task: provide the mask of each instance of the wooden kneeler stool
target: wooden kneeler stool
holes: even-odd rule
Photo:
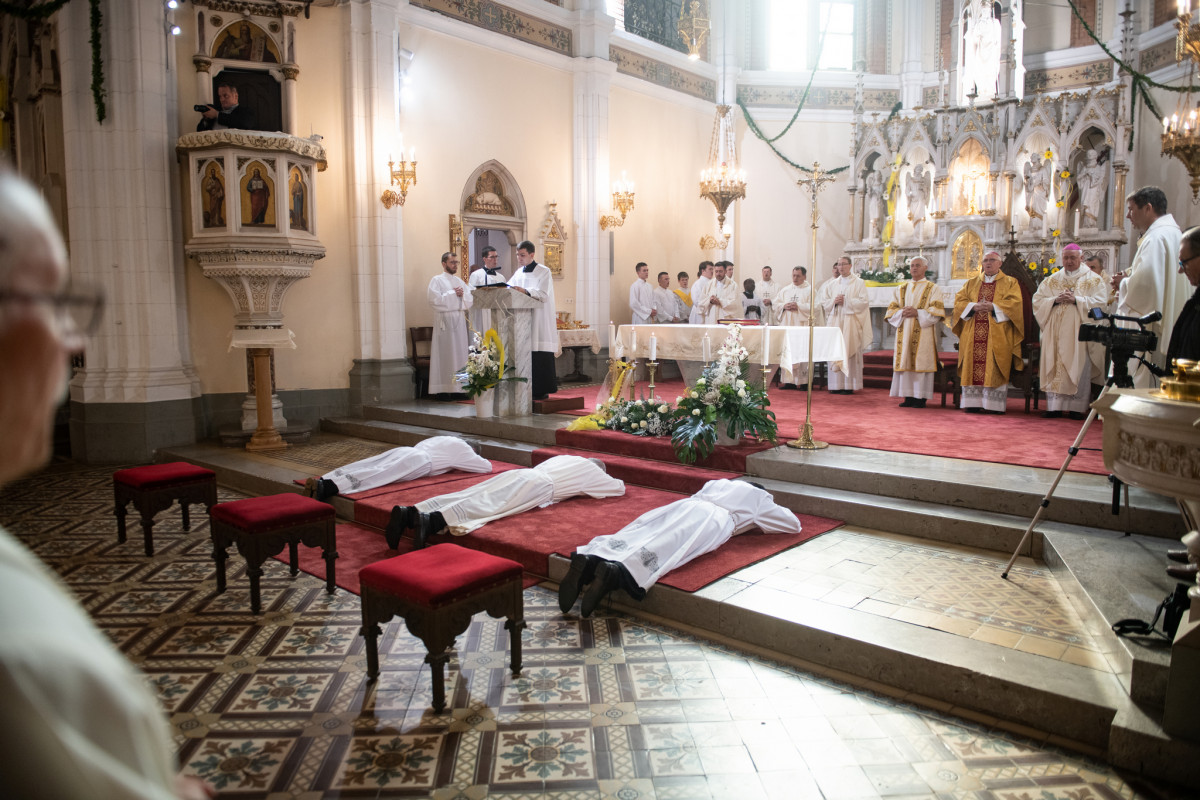
[[[119,544],[127,540],[126,517],[126,505],[132,501],[140,516],[146,556],[154,555],[152,532],[156,514],[169,508],[178,500],[181,507],[182,526],[185,531],[190,531],[189,504],[204,504],[209,511],[217,502],[216,472],[184,462],[173,462],[119,470],[113,474],[114,502]]]
[[[298,544],[322,548],[322,556],[326,563],[326,592],[335,593],[336,527],[336,515],[331,505],[293,493],[284,493],[217,504],[210,511],[210,526],[213,545],[213,557],[217,567],[217,594],[226,591],[226,572],[227,548],[232,542],[246,561],[250,585],[251,609],[255,615],[261,611],[260,579],[266,559],[280,553],[286,545],[289,549],[290,573],[294,578],[298,573]]]
[[[379,677],[378,638],[382,632],[380,625],[400,615],[411,633],[422,640],[427,650],[424,661],[431,666],[433,710],[440,714],[445,708],[444,667],[455,638],[466,630],[475,614],[484,610],[494,618],[506,617],[505,627],[510,635],[510,666],[514,678],[521,673],[521,632],[526,626],[523,616],[523,567],[515,561],[465,548],[451,543],[443,543],[370,564],[360,571],[362,621],[361,635],[365,638],[369,682]]]

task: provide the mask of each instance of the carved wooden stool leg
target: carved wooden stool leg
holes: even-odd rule
[[[329,546],[323,549],[323,557],[327,566],[326,590],[328,594],[333,594],[336,590],[336,561],[338,554],[333,546]]]
[[[382,631],[378,624],[370,624],[361,626],[360,632],[365,641],[365,645],[367,661],[367,671],[368,681],[373,682],[378,678],[380,671],[378,651],[378,639]]]
[[[527,627],[523,618],[513,619],[506,619],[505,628],[509,631],[510,639],[510,669],[513,677],[518,677],[522,667],[522,630]]]
[[[153,556],[154,552],[152,529],[155,523],[154,516],[143,511],[141,512],[141,526],[143,531],[144,543],[144,551],[146,556]]]
[[[222,540],[218,538],[218,534],[214,533],[213,538],[214,546],[212,555],[216,565],[217,594],[225,593],[227,587],[226,576],[226,563],[228,556],[226,549],[226,545]]]
[[[248,561],[247,572],[250,583],[251,609],[254,614],[260,613],[261,609],[260,584],[260,578],[263,573],[261,566],[261,562],[257,564],[250,564]]]
[[[298,564],[298,541],[293,540],[288,543],[290,564],[290,576],[295,577],[298,573],[299,569]]]
[[[116,516],[118,532],[118,543],[123,543],[127,540],[126,521],[126,517],[127,511],[126,507],[128,500],[120,501],[116,501],[114,511]]]
[[[445,708],[445,693],[444,668],[449,658],[449,653],[444,651],[437,655],[428,652],[424,661],[430,665],[432,674],[432,703],[435,713],[442,713]]]

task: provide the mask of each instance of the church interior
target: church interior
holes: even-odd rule
[[[1074,242],[1110,276],[1128,266],[1138,243],[1124,199],[1143,185],[1160,187],[1181,230],[1193,225],[1200,150],[1164,144],[1196,136],[1191,92],[1200,39],[1187,0],[844,0],[52,0],[6,3],[0,14],[0,163],[34,183],[48,203],[68,245],[71,281],[103,290],[104,315],[72,369],[49,469],[5,488],[0,521],[58,573],[104,632],[148,677],[172,725],[180,770],[204,779],[220,797],[647,798],[1184,798],[1198,789],[1200,643],[1115,635],[1112,622],[1150,617],[1173,588],[1165,554],[1192,526],[1180,511],[1199,447],[1190,431],[1138,464],[1138,476],[1175,470],[1170,490],[1111,480],[1107,457],[1121,448],[1114,418],[1096,420],[1073,468],[1058,473],[1081,423],[1040,417],[1037,383],[1014,381],[1004,419],[961,414],[952,383],[926,408],[899,412],[879,382],[852,398],[769,389],[782,441],[731,448],[731,460],[690,467],[617,448],[593,452],[649,506],[723,476],[753,479],[813,528],[803,543],[728,563],[698,587],[657,584],[641,602],[617,592],[590,618],[559,614],[556,595],[570,552],[553,551],[525,569],[524,673],[512,677],[504,624],[481,612],[456,642],[446,678],[447,709],[434,712],[424,645],[397,619],[383,627],[380,681],[367,682],[358,593],[344,588],[355,567],[386,556],[379,505],[337,496],[340,589],[328,595],[321,566],[290,575],[285,554],[263,564],[261,613],[252,613],[245,561],[230,557],[228,590],[217,591],[208,514],[171,508],[156,517],[154,555],[144,555],[138,524],[119,543],[111,509],[114,469],[181,460],[216,471],[221,501],[301,490],[305,478],[443,433],[464,438],[494,463],[527,467],[582,446],[561,430],[597,398],[640,261],[674,278],[706,259],[733,261],[739,281],[773,265],[777,280],[803,264],[818,285],[841,255],[877,278],[920,255],[949,299],[995,249],[1034,286]],[[560,390],[532,413],[481,418],[471,404],[427,396],[421,361],[435,317],[425,290],[451,252],[465,281],[488,244],[509,276],[525,239],[551,272],[563,346],[555,361]],[[457,543],[476,549],[559,525],[587,539],[637,516],[630,502],[570,500]],[[227,80],[257,119],[253,129],[197,130]],[[1171,265],[1161,330],[1166,332],[1193,288]],[[890,378],[890,328],[872,299],[873,344]],[[657,396],[682,394],[685,376],[664,358]],[[825,450],[784,447],[810,421]],[[936,349],[953,355],[958,343],[944,327]]]

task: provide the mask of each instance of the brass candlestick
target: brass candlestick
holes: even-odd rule
[[[629,372],[629,386],[628,399],[632,402],[635,398],[636,377],[637,365],[637,360],[635,357],[631,362],[631,366]]]
[[[652,402],[655,398],[655,377],[658,364],[657,360],[647,360],[646,364],[649,371],[649,384],[650,396],[649,398]]]
[[[810,303],[808,357],[809,370],[806,399],[806,418],[799,431],[799,438],[786,442],[789,447],[806,450],[815,450],[827,448],[829,443],[814,440],[811,416],[812,383],[815,370],[813,366],[813,354],[815,299],[815,277],[814,282],[810,287]],[[816,241],[819,216],[818,195],[825,183],[831,182],[835,178],[822,170],[818,162],[814,162],[810,176],[798,179],[797,184],[807,188],[810,194],[811,212],[811,263],[815,271],[817,262],[817,245]]]

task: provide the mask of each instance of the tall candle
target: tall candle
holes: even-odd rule
[[[706,331],[702,341],[702,360],[706,363],[711,360],[711,345],[709,335]]]
[[[650,337],[650,352],[649,359],[652,361],[657,361],[657,345],[656,334],[652,333]]]
[[[1074,222],[1074,231],[1078,232],[1080,225],[1080,210],[1076,209],[1075,213]]]
[[[769,363],[770,343],[770,326],[764,326],[763,329],[762,354],[762,366],[767,367]]]
[[[636,328],[631,326],[630,349],[632,356],[636,358],[637,354],[637,337]]]
[[[610,350],[614,350],[617,344],[616,339],[616,327],[613,321],[610,320],[609,339],[609,344]]]

